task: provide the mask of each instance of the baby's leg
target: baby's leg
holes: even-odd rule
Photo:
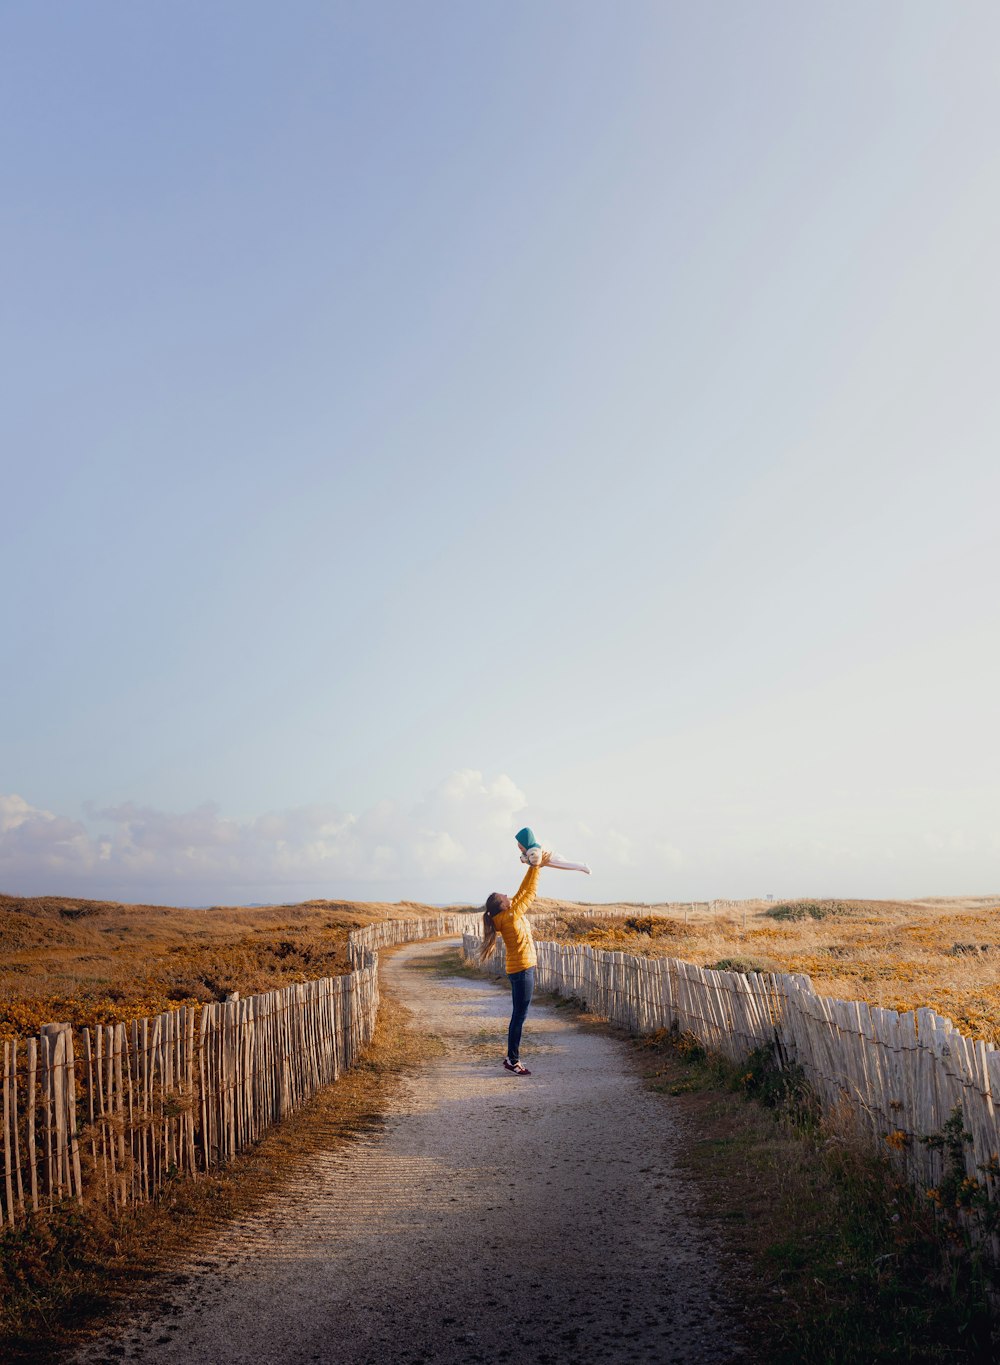
[[[572,870],[582,872],[589,875],[592,871],[588,865],[569,861],[555,854],[551,854],[546,864],[549,867],[564,870]]]

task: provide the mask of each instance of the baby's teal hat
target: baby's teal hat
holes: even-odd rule
[[[539,841],[536,839],[532,829],[527,826],[518,831],[515,837],[517,842],[525,848],[540,847]]]

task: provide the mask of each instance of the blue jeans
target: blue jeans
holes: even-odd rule
[[[507,1056],[512,1063],[519,1061],[519,1048],[523,1024],[532,998],[535,974],[535,967],[530,967],[524,970],[509,975],[512,994],[512,1012],[508,1034]]]

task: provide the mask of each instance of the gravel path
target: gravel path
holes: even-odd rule
[[[442,945],[415,944],[383,960],[384,985],[415,1013],[417,1025],[442,1038],[446,1053],[403,1084],[381,1129],[308,1164],[281,1192],[236,1224],[186,1270],[187,1283],[164,1287],[159,1300],[77,1354],[78,1365],[109,1361],[175,1365],[321,1362],[458,1365],[467,1362],[728,1362],[746,1359],[722,1283],[717,1247],[690,1212],[697,1192],[672,1163],[679,1130],[668,1101],[645,1090],[625,1058],[623,1043],[576,1028],[555,1009],[532,1005],[522,1055],[535,1074],[517,1079],[500,1068],[510,996],[501,983],[440,976],[429,970]]]

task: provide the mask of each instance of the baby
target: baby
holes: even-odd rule
[[[532,866],[538,866],[545,851],[537,840],[531,828],[525,826],[515,835],[521,854],[521,861]],[[549,867],[565,870],[575,870],[590,875],[591,870],[588,865],[569,861],[551,852],[545,865]]]

